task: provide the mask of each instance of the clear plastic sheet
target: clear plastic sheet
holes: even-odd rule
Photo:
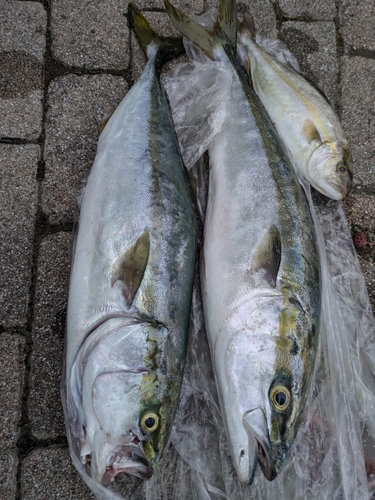
[[[359,500],[375,498],[375,442],[375,325],[364,281],[351,237],[342,203],[327,199],[315,193],[311,196],[309,187],[305,185],[315,223],[322,268],[323,288],[323,304],[321,336],[314,376],[302,423],[285,467],[273,482],[268,482],[258,467],[252,486],[241,486],[233,468],[221,417],[204,325],[197,263],[188,350],[180,401],[169,443],[154,476],[147,482],[122,474],[107,488],[93,482],[80,462],[74,441],[68,436],[72,457],[75,465],[98,499],[155,500],[163,499],[220,500],[280,499],[291,500],[313,499],[326,500]],[[209,147],[210,139],[225,123],[225,106],[229,105],[230,81],[224,77],[218,63],[209,62],[193,51],[189,54],[192,59],[189,67],[178,67],[166,82],[184,158],[189,166]],[[197,180],[197,204],[203,229],[208,177],[207,158],[201,158],[191,171]],[[210,115],[210,127],[202,126]],[[224,104],[220,100],[225,91],[227,96]],[[199,125],[195,124],[196,117],[203,117]]]

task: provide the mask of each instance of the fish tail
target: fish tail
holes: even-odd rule
[[[255,26],[253,17],[250,12],[248,7],[246,6],[244,11],[243,18],[242,22],[238,21],[237,24],[237,28],[239,33],[248,37],[253,41],[255,42]]]
[[[182,37],[160,37],[151,27],[148,21],[134,3],[130,2],[128,8],[130,22],[135,33],[135,34],[148,58],[150,58],[152,54],[155,54],[155,49],[157,49],[157,55],[159,59],[163,63],[184,53],[185,51],[183,44]]]
[[[235,52],[237,34],[236,25],[236,0],[221,0],[218,11],[218,16],[215,24],[213,28],[209,29],[201,25],[183,13],[171,4],[168,0],[164,0],[165,7],[173,25],[185,36],[204,51],[212,60],[215,48],[221,46],[230,46]]]

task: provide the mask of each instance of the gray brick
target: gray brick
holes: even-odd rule
[[[345,202],[346,210],[349,224],[354,234],[357,233],[363,233],[370,244],[357,248],[357,252],[365,279],[368,292],[372,308],[375,312],[375,196],[372,194],[366,194],[363,189],[356,188],[350,193]]]
[[[174,6],[182,10],[192,16],[200,14],[203,10],[204,4],[203,0],[174,0],[173,3]],[[146,9],[157,8],[164,9],[164,4],[163,0],[137,0],[136,5],[141,9]]]
[[[348,196],[345,202],[346,210],[349,223],[352,227],[358,226],[362,230],[375,235],[375,199],[373,195],[361,193],[361,190],[355,189]]]
[[[0,137],[18,138],[30,140],[38,138],[41,132],[43,85],[42,77],[43,71],[43,59],[45,48],[46,22],[46,13],[41,3],[32,2],[22,2],[14,1],[6,3],[6,8],[0,8],[0,24],[3,28],[0,32],[0,44],[1,48],[0,61],[0,73],[2,77],[2,84],[0,88],[0,114],[2,118],[0,125]]]
[[[32,334],[33,338],[33,350],[31,358],[30,390],[28,403],[32,432],[35,437],[43,439],[65,434],[65,429],[59,390],[63,357],[65,322],[69,278],[71,234],[62,232],[47,237],[42,242],[39,255],[35,302],[35,317]]]
[[[293,18],[306,18],[325,21],[332,20],[336,13],[335,4],[335,0],[307,0],[302,2],[301,0],[278,0],[278,3],[284,15]]]
[[[375,185],[375,167],[374,163],[375,157],[375,108],[374,104],[375,84],[375,61],[371,59],[367,59],[359,57],[342,57],[342,124],[349,141],[353,158],[354,176],[355,183],[366,186]]]
[[[9,447],[16,444],[19,434],[19,427],[21,408],[21,404],[24,376],[24,363],[25,355],[24,351],[25,339],[18,335],[14,335],[3,333],[0,337],[0,364],[1,368],[0,373],[0,446],[5,446]]]
[[[375,4],[373,0],[342,0],[340,8],[340,16],[341,32],[343,36],[345,44],[349,44],[358,48],[364,48],[372,50],[375,50]]]
[[[16,492],[16,481],[18,461],[17,454],[17,450],[15,447],[9,448],[4,444],[0,442],[0,498],[5,500],[14,500]]]
[[[78,182],[87,176],[95,157],[99,131],[98,122],[113,112],[127,91],[127,83],[123,78],[106,75],[84,76],[68,75],[54,80],[50,85],[48,98],[49,110],[47,114],[45,154],[46,171],[43,186],[43,209],[52,224],[62,221],[73,221],[76,203],[75,198]]]
[[[29,291],[31,276],[31,262],[33,247],[34,222],[37,202],[37,184],[36,180],[37,164],[39,157],[39,147],[34,145],[1,145],[0,146],[0,216],[0,254],[2,270],[0,274],[0,323],[6,326],[20,325],[25,323],[29,298]]]
[[[67,448],[53,447],[45,449],[39,449],[35,450],[28,455],[24,461],[22,467],[22,478],[21,482],[22,492],[22,500],[95,500],[94,496],[80,477],[71,462],[70,456]]]
[[[321,88],[328,98],[331,104],[335,109],[337,102],[337,86],[338,64],[336,56],[336,33],[334,23],[328,22],[316,22],[312,23],[298,22],[285,22],[282,26],[282,34],[285,40],[286,45],[296,57],[301,67],[301,73]]]
[[[25,339],[18,335],[14,335],[3,333],[0,337],[0,364],[1,368],[0,373],[0,499],[15,499],[16,487],[17,464],[18,463],[16,442],[19,436],[19,428],[21,413],[22,394],[24,378],[24,365],[25,355],[24,351]]]
[[[108,0],[104,2],[100,0],[87,0],[83,1],[69,0],[55,0],[52,4],[52,54],[60,62],[77,67],[83,67],[87,69],[126,69],[129,61],[128,43],[129,33],[126,16],[127,10],[127,0]]]
[[[366,258],[359,256],[360,265],[364,276],[371,305],[373,311],[375,311],[375,253],[373,250],[371,256],[367,255]]]

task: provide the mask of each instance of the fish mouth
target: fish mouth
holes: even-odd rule
[[[332,188],[333,192],[331,198],[337,200],[341,200],[345,198],[351,190],[353,183],[353,177],[351,173],[350,174],[340,178],[328,179],[327,180],[328,185]]]
[[[246,430],[249,436],[249,439],[256,443],[256,453],[254,453],[254,463],[252,465],[254,472],[250,475],[253,476],[255,471],[256,465],[258,463],[263,473],[267,480],[271,481],[276,478],[277,474],[272,458],[272,449],[269,437],[266,418],[262,409],[260,407],[245,414],[243,418]]]
[[[101,459],[105,461],[98,467],[91,459],[91,457],[87,457],[87,462],[91,462],[91,471],[93,479],[105,486],[109,485],[114,479],[116,475],[122,472],[147,480],[151,478],[154,472],[153,468],[148,461],[139,445],[131,443],[121,446],[119,446],[108,453]]]

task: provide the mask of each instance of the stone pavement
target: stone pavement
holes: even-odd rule
[[[0,0],[0,169],[1,173],[0,192],[0,257],[0,500],[89,499],[93,497],[70,463],[59,392],[69,274],[69,259],[77,186],[88,174],[94,158],[98,136],[98,121],[112,112],[142,71],[146,59],[127,24],[127,0],[53,0],[32,1]],[[238,5],[250,4],[258,32],[267,36],[282,37],[300,62],[303,72],[323,89],[338,112],[351,145],[355,175],[355,185],[346,202],[347,212],[353,233],[364,233],[369,243],[357,249],[373,306],[375,302],[375,242],[375,10],[374,0],[248,0]],[[163,0],[137,0],[152,25],[163,33],[173,32],[163,8]],[[174,0],[175,4],[190,14],[198,14],[216,4],[216,0]]]

